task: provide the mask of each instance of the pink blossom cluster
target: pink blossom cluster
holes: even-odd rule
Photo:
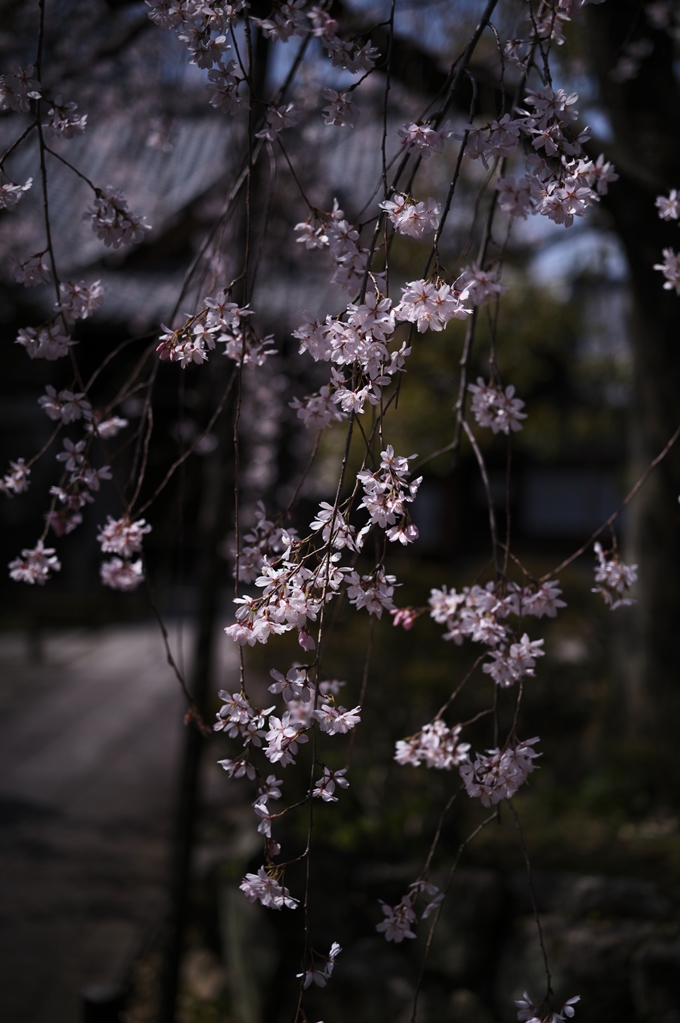
[[[26,465],[24,458],[19,458],[15,461],[10,461],[10,470],[0,481],[0,490],[10,498],[15,495],[20,494],[28,490],[29,484],[29,478],[31,471],[30,467]]]
[[[279,910],[285,908],[296,909],[299,901],[291,896],[289,890],[277,881],[275,876],[270,875],[264,867],[260,867],[257,874],[247,873],[239,886],[250,902],[258,901],[267,908]]]
[[[240,581],[248,583],[254,582],[261,574],[265,559],[284,553],[290,545],[290,541],[298,538],[295,529],[284,529],[268,519],[264,505],[260,500],[254,510],[255,524],[243,537],[244,544],[240,551],[238,563],[238,576]],[[236,564],[234,564],[234,574],[236,574]]]
[[[470,304],[475,307],[483,305],[491,301],[495,301],[508,290],[501,284],[496,271],[482,269],[476,262],[470,266],[465,268],[457,282],[468,294]]]
[[[45,134],[49,137],[71,139],[75,134],[84,134],[87,124],[87,114],[76,116],[77,106],[76,102],[63,102],[62,97],[57,95],[48,110],[49,119],[43,126]]]
[[[511,798],[535,768],[534,759],[541,755],[531,748],[540,739],[536,737],[503,749],[487,750],[486,755],[477,753],[473,763],[468,759],[458,767],[467,792],[471,798],[479,798],[483,806],[488,807],[496,804],[502,800]]]
[[[405,740],[397,740],[394,760],[400,764],[416,767],[422,765],[439,770],[449,770],[465,761],[471,745],[458,741],[462,728],[460,724],[450,728],[440,719],[436,719],[431,723],[424,725],[420,732]]]
[[[216,65],[209,70],[207,87],[210,105],[229,114],[234,114],[244,102],[243,98],[239,93],[239,87],[243,79],[237,64],[234,60],[229,60],[226,64],[219,60]],[[210,55],[206,58],[213,62],[213,57]]]
[[[39,99],[42,94],[40,82],[34,77],[35,67],[32,63],[24,67],[15,63],[9,73],[0,76],[0,110],[11,110],[26,113],[30,111],[30,101]]]
[[[338,797],[334,795],[337,785],[341,788],[349,788],[349,783],[345,776],[347,773],[347,768],[340,769],[336,771],[332,771],[328,767],[324,767],[322,777],[316,781],[312,793],[313,797],[320,798],[325,802],[338,802]]]
[[[598,585],[592,588],[592,592],[601,594],[605,602],[613,611],[619,607],[636,603],[633,599],[624,595],[637,579],[637,565],[625,565],[620,559],[616,551],[604,552],[601,543],[595,542],[594,549],[597,560],[595,571],[595,580]]]
[[[331,280],[349,292],[355,292],[361,285],[366,271],[367,249],[361,247],[359,243],[360,232],[347,220],[336,199],[331,212],[321,215],[314,211],[306,221],[298,223],[293,230],[300,236],[295,240],[309,249],[328,247],[335,265],[335,270]]]
[[[66,438],[63,443],[63,450],[57,454],[56,460],[64,464],[65,474],[58,485],[50,487],[50,493],[54,499],[52,507],[46,517],[49,526],[57,536],[68,534],[82,522],[81,509],[94,502],[94,493],[98,492],[102,481],[111,478],[110,466],[105,465],[96,469],[89,463],[89,448],[91,440],[82,439],[76,442]],[[55,501],[61,504],[62,508],[54,508]],[[74,395],[74,403],[77,399],[82,403],[80,396]]]
[[[367,402],[372,405],[379,404],[383,388],[391,384],[396,374],[401,373],[411,349],[404,343],[395,351],[388,348],[396,323],[391,300],[369,290],[361,304],[349,303],[345,313],[346,319],[327,317],[324,322],[309,317],[292,335],[300,341],[300,353],[309,352],[316,361],[329,361],[333,363],[330,383],[318,392],[303,399],[294,399],[291,405],[308,427],[322,428],[350,414],[362,414]],[[351,377],[346,376],[347,371],[351,371]]]
[[[544,652],[541,648],[544,643],[543,639],[531,641],[525,632],[519,642],[511,644],[508,649],[504,647],[490,652],[490,661],[482,665],[482,670],[490,675],[497,684],[503,688],[507,688],[523,678],[529,676],[533,677],[536,658],[544,656]]]
[[[312,985],[312,983],[320,987],[325,987],[333,972],[335,961],[342,950],[341,946],[337,942],[333,942],[329,951],[328,956],[321,957],[322,961],[322,965],[318,967],[315,961],[311,962],[307,969],[302,972],[297,974],[297,978],[303,978],[303,988],[306,989]]]
[[[473,396],[471,404],[471,408],[477,422],[481,426],[490,428],[494,434],[501,432],[506,435],[522,430],[522,420],[526,418],[526,414],[521,411],[525,403],[520,399],[514,397],[515,389],[512,384],[504,389],[492,383],[486,384],[480,376],[475,384],[468,385],[468,389]]]
[[[133,522],[127,515],[117,520],[108,515],[106,525],[99,528],[98,539],[103,553],[111,553],[118,555],[100,565],[100,573],[103,584],[111,588],[126,591],[134,590],[142,581],[144,576],[142,559],[132,560],[132,556],[141,552],[143,536],[151,531],[151,527],[143,518]]]
[[[369,614],[381,618],[383,610],[391,611],[394,607],[393,600],[394,589],[397,584],[395,575],[386,574],[383,565],[379,567],[371,573],[361,576],[356,571],[352,571],[347,574],[347,595],[349,602],[358,609],[365,607]]]
[[[500,687],[508,687],[526,676],[533,676],[536,658],[543,656],[543,640],[531,640],[526,632],[514,641],[512,631],[505,621],[511,616],[555,617],[558,608],[566,606],[560,598],[561,590],[554,581],[546,581],[536,588],[521,587],[514,583],[508,583],[504,595],[497,592],[495,584],[491,582],[484,587],[477,585],[466,587],[459,593],[454,589],[432,589],[430,599],[431,617],[440,624],[446,625],[447,630],[443,638],[460,645],[465,638],[493,648],[483,668]]]
[[[401,943],[405,938],[416,939],[416,933],[411,929],[417,918],[415,907],[418,897],[422,898],[426,904],[421,916],[422,920],[428,918],[440,905],[444,897],[444,893],[440,892],[437,886],[423,880],[419,880],[410,885],[410,892],[401,899],[399,903],[392,907],[380,900],[381,908],[385,919],[375,926],[378,932],[384,933],[386,940]]]
[[[266,719],[273,712],[273,707],[260,711],[253,709],[247,697],[242,693],[230,693],[225,690],[220,690],[218,695],[224,704],[217,713],[217,720],[213,727],[215,731],[222,731],[231,738],[242,737],[244,746],[251,744],[260,748],[262,739],[266,734]]]
[[[411,122],[398,129],[398,134],[405,149],[416,153],[424,159],[428,159],[433,153],[439,153],[443,151],[446,140],[451,136],[451,132],[447,130],[438,130],[426,123]]]
[[[398,233],[420,239],[425,233],[437,230],[442,209],[441,204],[430,196],[427,201],[417,202],[405,194],[395,193],[394,198],[379,203],[379,208],[385,211]]]
[[[307,620],[315,621],[324,601],[329,601],[341,589],[347,570],[339,569],[336,560],[339,555],[323,556],[315,567],[311,568],[295,559],[297,555],[291,545],[285,554],[274,561],[264,556],[260,575],[254,582],[263,591],[260,598],[246,596],[234,599],[238,606],[235,623],[224,630],[238,645],[266,643],[271,634],[279,635],[295,629],[300,633],[303,649],[307,644]]]
[[[674,290],[676,295],[680,295],[680,254],[675,253],[672,248],[668,247],[661,250],[664,258],[663,263],[655,264],[653,268],[661,272],[666,280],[662,287],[666,290]]]
[[[86,319],[102,304],[104,290],[99,280],[88,286],[82,281],[66,281],[59,284],[60,302],[55,305],[57,309],[69,324],[78,319]]]
[[[465,319],[473,311],[464,305],[469,296],[468,291],[464,288],[456,290],[454,286],[444,283],[437,285],[433,282],[422,279],[409,282],[402,291],[401,301],[395,308],[395,314],[397,318],[417,325],[418,332],[422,333],[429,329],[437,332],[443,330],[451,319]]]
[[[118,249],[121,245],[142,242],[147,231],[152,230],[144,218],[133,214],[128,207],[127,202],[122,193],[114,191],[110,185],[103,190],[96,190],[93,208],[86,211],[82,219],[91,221],[92,229],[107,247]]]
[[[39,540],[34,548],[21,550],[21,556],[9,563],[10,576],[13,580],[30,584],[44,585],[47,580],[51,578],[51,572],[56,572],[60,570],[61,564],[57,557],[54,548],[45,548],[43,540]]]
[[[20,329],[15,342],[25,348],[30,359],[43,358],[50,362],[67,356],[71,347],[76,343],[71,338],[69,334],[64,332],[62,326],[55,320],[38,328],[29,327]]]
[[[575,996],[569,999],[558,1009],[554,1008],[549,998],[544,998],[541,1002],[533,1003],[530,995],[525,991],[523,997],[514,1001],[518,1010],[517,1015],[518,1020],[527,1023],[565,1023],[565,1019],[571,1019],[575,1014],[575,1006],[580,1000],[580,996]],[[601,0],[590,0],[590,2],[601,2]],[[583,0],[584,4],[589,0]]]
[[[32,178],[28,178],[23,185],[18,185],[7,179],[3,171],[0,168],[0,210],[14,208],[24,195],[32,186]]]
[[[93,418],[93,411],[91,403],[87,400],[84,393],[75,393],[67,389],[57,392],[53,385],[46,385],[46,394],[38,399],[39,405],[46,413],[50,419],[66,424],[73,422],[82,418],[89,420]]]
[[[381,452],[380,469],[372,473],[368,470],[362,470],[356,475],[363,488],[364,495],[358,507],[363,508],[368,512],[370,525],[377,525],[386,530],[388,541],[399,541],[404,547],[418,538],[418,530],[414,523],[410,522],[406,505],[413,502],[422,481],[422,477],[409,481],[409,461],[418,456],[396,456],[392,445],[388,445],[385,450]]]
[[[183,368],[192,363],[200,364],[208,360],[208,350],[214,350],[217,342],[225,345],[223,354],[237,363],[261,365],[274,350],[270,346],[273,337],[258,338],[247,319],[254,313],[246,307],[242,308],[230,300],[227,291],[221,290],[214,295],[206,297],[201,311],[187,320],[183,326],[176,330],[162,324],[162,333],[156,350],[160,359],[179,363]]]
[[[44,252],[30,257],[26,260],[22,261],[14,257],[10,257],[10,264],[12,268],[13,277],[16,282],[22,284],[26,287],[35,287],[48,282],[51,278],[51,272],[48,266],[44,260]]]
[[[323,89],[322,95],[330,104],[322,110],[325,123],[339,127],[354,127],[357,115],[357,107],[350,99],[346,92],[338,92],[332,88]]]

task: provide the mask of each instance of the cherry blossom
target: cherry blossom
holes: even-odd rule
[[[394,608],[390,613],[393,617],[393,625],[396,627],[403,627],[405,631],[409,631],[413,626],[418,616],[418,611],[411,608]]]
[[[576,166],[578,176],[585,179],[589,185],[594,186],[599,195],[606,195],[608,192],[608,183],[618,180],[619,176],[614,170],[611,162],[606,161],[603,154],[600,154],[595,162],[591,160],[580,160]]]
[[[667,220],[678,220],[680,217],[680,200],[676,189],[672,189],[667,197],[659,195],[655,201],[660,219]]]
[[[522,122],[512,119],[508,113],[482,128],[476,128],[472,125],[466,125],[464,130],[468,132],[466,154],[472,159],[481,158],[484,167],[488,169],[488,161],[509,156],[519,145],[520,130]]]
[[[329,105],[323,109],[324,121],[326,124],[341,127],[354,127],[357,114],[357,107],[347,96],[347,94],[329,88],[322,91],[322,95],[325,100],[329,101]]]
[[[133,562],[114,557],[104,562],[100,565],[100,575],[102,583],[110,588],[128,592],[137,588],[143,580],[144,574],[141,559]]]
[[[287,42],[293,36],[305,35],[309,29],[305,9],[307,0],[286,0],[272,16],[266,19],[252,18],[251,20],[260,27],[265,37],[276,41]]]
[[[324,44],[330,55],[333,66],[340,67],[354,74],[364,73],[373,70],[377,59],[380,55],[379,50],[367,43],[360,47],[349,41],[340,40],[337,36],[333,36],[324,40]]]
[[[218,695],[225,705],[217,712],[217,720],[213,727],[214,731],[224,731],[230,738],[242,737],[244,746],[251,744],[257,747],[261,747],[261,740],[266,734],[266,718],[273,711],[273,707],[258,712],[252,708],[246,696],[240,692],[232,694],[224,690],[220,690]]]
[[[517,179],[510,175],[503,178],[498,179],[495,186],[499,193],[499,207],[511,216],[526,219],[528,213],[534,213],[536,206],[536,202],[542,190],[542,183],[538,177],[531,175],[525,175]]]
[[[227,758],[216,762],[226,771],[228,778],[239,778],[245,776],[250,780],[255,780],[256,774],[255,768],[246,757],[246,753],[242,756],[235,759]]]
[[[451,132],[446,130],[436,130],[429,125],[411,122],[398,129],[398,134],[404,147],[418,153],[423,159],[427,159],[434,153],[439,153],[443,151],[446,140],[450,137]]]
[[[98,538],[102,551],[118,554],[125,558],[129,558],[131,554],[141,552],[143,536],[151,531],[152,527],[143,518],[133,522],[126,515],[116,521],[108,515],[106,525],[100,528]]]
[[[317,226],[310,220],[296,224],[294,230],[299,236],[295,241],[299,244],[304,244],[306,249],[311,249],[322,248],[328,245],[328,236],[325,232],[325,225],[322,223]],[[298,336],[295,332],[292,336]]]
[[[283,783],[272,774],[269,774],[262,785],[258,789],[256,803],[265,804],[269,799],[276,800],[281,799],[281,787]]]
[[[375,927],[377,931],[384,933],[386,940],[399,943],[406,938],[415,939],[416,935],[411,929],[411,924],[415,922],[416,915],[413,909],[413,904],[411,896],[404,896],[396,906],[389,906],[380,900],[382,909],[385,919]]]
[[[459,771],[467,792],[471,798],[479,798],[483,806],[488,807],[496,804],[502,800],[511,798],[535,768],[534,759],[541,755],[531,748],[539,739],[535,737],[502,750],[498,749],[488,750],[485,755],[477,753],[473,764],[469,759],[459,766]]]
[[[56,321],[43,327],[35,329],[30,327],[20,329],[15,342],[25,348],[30,359],[43,358],[50,362],[68,355],[69,350],[75,343],[67,333],[66,335]]]
[[[297,124],[299,115],[292,102],[284,106],[270,105],[267,110],[265,126],[262,130],[256,133],[256,137],[272,141],[275,139],[278,133]]]
[[[27,113],[30,109],[30,101],[38,99],[42,96],[40,83],[34,78],[35,70],[34,65],[30,64],[24,67],[14,63],[9,73],[0,76],[0,110],[12,110]]]
[[[492,662],[483,664],[482,670],[490,675],[499,686],[507,688],[525,676],[533,676],[536,658],[544,655],[544,651],[540,649],[544,642],[543,639],[531,641],[525,632],[519,642],[510,645],[509,649],[503,648],[491,651],[490,656]]]
[[[86,128],[87,120],[87,115],[76,116],[77,104],[73,102],[64,103],[60,95],[57,95],[48,111],[49,121],[42,126],[47,136],[59,137],[70,139],[76,134],[83,134]]]
[[[129,420],[118,416],[114,416],[108,419],[98,422],[97,413],[94,413],[93,422],[87,424],[86,428],[89,432],[96,433],[97,436],[105,440],[110,439],[118,435],[120,431],[129,425]]]
[[[661,264],[654,264],[653,269],[660,271],[666,279],[663,288],[666,290],[675,290],[676,295],[680,295],[680,254],[675,253],[670,247],[663,249],[664,262]]]
[[[321,730],[331,735],[340,734],[345,734],[356,726],[361,720],[360,712],[362,707],[358,706],[349,711],[341,705],[337,707],[330,703],[325,703],[318,709],[314,711],[314,716],[319,723]]]
[[[54,549],[45,547],[43,541],[39,540],[34,548],[21,550],[21,556],[9,563],[10,578],[16,581],[27,583],[31,585],[35,584],[42,585],[51,578],[50,572],[58,572],[61,568],[61,564],[57,557]]]
[[[10,256],[10,264],[12,267],[12,273],[15,281],[27,287],[35,287],[41,284],[49,282],[51,278],[51,272],[48,266],[44,261],[43,254],[37,254],[24,261],[20,261]]]
[[[523,997],[514,1001],[518,1010],[517,1015],[518,1021],[527,1021],[527,1023],[564,1023],[565,1019],[573,1018],[575,1012],[574,1006],[580,1001],[580,996],[574,996],[566,1001],[559,1010],[552,1007],[550,998],[544,998],[540,1003],[533,1003],[530,995],[525,991]],[[592,2],[602,2],[602,0],[582,0],[583,3]]]
[[[316,781],[312,793],[313,797],[321,798],[325,802],[337,802],[338,798],[334,794],[336,785],[342,788],[349,788],[349,783],[345,777],[347,770],[346,768],[336,771],[332,771],[328,768],[324,767],[322,777]]]
[[[46,385],[46,394],[38,399],[38,403],[50,419],[67,424],[82,418],[91,419],[93,415],[92,405],[86,398],[84,393],[75,393],[66,389],[57,393],[53,386]]]
[[[261,575],[265,558],[286,552],[297,537],[296,531],[278,526],[267,518],[265,507],[262,502],[258,502],[254,511],[255,523],[249,532],[243,536],[244,545],[241,549],[238,568],[239,580],[246,582],[252,582]],[[234,575],[236,572],[236,565],[234,565]]]
[[[29,486],[29,478],[31,471],[30,467],[26,466],[24,458],[19,458],[15,461],[10,461],[10,470],[0,481],[0,490],[10,498],[17,494],[23,493],[27,491]]]
[[[206,87],[210,96],[209,102],[214,107],[233,115],[243,103],[243,99],[237,91],[242,80],[238,72],[238,66],[235,61],[231,60],[225,65],[219,62],[217,67],[210,70],[208,74],[208,83]]]
[[[82,524],[83,518],[79,512],[75,512],[67,508],[61,508],[57,509],[50,509],[44,516],[46,523],[56,536],[60,537],[68,534]]]
[[[633,599],[623,595],[637,579],[637,565],[625,565],[619,558],[616,552],[604,552],[601,543],[595,542],[594,549],[597,560],[597,565],[595,571],[595,580],[598,585],[592,588],[592,592],[601,594],[612,611],[620,607],[636,603]]]
[[[557,224],[569,227],[573,224],[574,216],[584,216],[589,206],[594,202],[599,200],[599,195],[588,186],[581,184],[579,178],[572,176],[564,178],[562,183],[552,181],[547,184],[537,204],[537,211]]]
[[[553,581],[546,581],[534,592],[524,592],[522,596],[521,611],[525,614],[529,614],[539,618],[544,616],[555,617],[559,608],[567,606],[565,602],[558,598],[563,594],[557,583]]]
[[[315,37],[323,39],[330,39],[336,36],[338,25],[337,21],[329,15],[322,5],[316,5],[306,13],[312,24],[312,33]]]
[[[473,395],[471,407],[476,420],[480,426],[491,428],[494,434],[501,432],[507,435],[522,429],[521,421],[527,417],[521,410],[524,406],[524,402],[514,397],[515,389],[512,384],[504,389],[490,383],[487,385],[480,376],[475,384],[468,385],[468,389]]]
[[[87,444],[85,440],[74,442],[69,437],[63,440],[63,446],[64,450],[56,455],[57,461],[63,462],[67,471],[71,473],[78,473],[85,467],[85,451]]]
[[[268,687],[270,692],[277,694],[281,693],[285,702],[289,703],[292,699],[308,702],[312,699],[313,687],[309,680],[306,669],[292,667],[285,676],[274,668],[270,672],[271,677],[276,681]]]
[[[12,209],[21,200],[23,196],[32,186],[32,178],[29,177],[23,185],[17,185],[9,181],[3,181],[0,185],[0,210],[5,209]],[[4,178],[4,175],[0,169],[0,173]]]
[[[294,758],[298,751],[298,744],[308,743],[308,736],[292,721],[290,712],[286,711],[281,718],[271,716],[268,723],[269,727],[265,737],[268,744],[264,751],[271,763],[279,763],[283,767],[296,762]]]
[[[391,611],[394,605],[392,599],[396,582],[396,576],[385,573],[384,569],[381,565],[374,573],[362,576],[354,571],[347,575],[347,595],[349,602],[358,608],[365,607],[369,613],[381,618],[383,610]]]
[[[331,542],[332,547],[339,549],[347,548],[356,551],[361,548],[363,537],[357,535],[356,529],[347,523],[340,512],[327,502],[321,502],[319,510],[310,524],[310,528],[316,532],[321,531],[322,538],[325,543]]]
[[[290,896],[289,890],[278,882],[274,877],[269,875],[264,867],[260,867],[257,874],[247,873],[239,886],[250,902],[260,901],[262,905],[268,908],[280,910],[285,907],[295,909],[300,901]]]
[[[500,284],[497,273],[491,270],[483,270],[475,263],[465,269],[457,282],[467,291],[471,305],[479,306],[498,299],[503,294],[507,291],[506,287]]]
[[[83,216],[84,220],[90,219],[93,230],[106,246],[118,249],[122,244],[138,243],[144,240],[144,234],[151,229],[143,217],[136,216],[129,211],[127,202],[122,193],[114,191],[110,185],[103,190],[97,190],[93,208],[88,210]]]
[[[365,508],[369,514],[370,523],[381,527],[392,526],[387,532],[388,539],[392,541],[398,540],[405,545],[417,539],[418,531],[406,518],[407,512],[406,505],[413,502],[423,477],[408,482],[408,460],[417,457],[413,455],[408,458],[395,455],[393,447],[389,445],[381,454],[380,471],[373,473],[362,469],[357,475],[357,479],[362,485],[364,492],[359,508]],[[394,526],[398,519],[400,525]]]
[[[86,319],[100,306],[103,300],[104,290],[99,280],[88,286],[82,281],[68,281],[60,283],[59,287],[60,295],[60,302],[55,306],[70,324],[77,319]]]
[[[335,679],[331,680],[325,680],[320,682],[318,687],[319,693],[323,696],[333,695],[334,696],[338,696],[340,692],[340,689],[346,686],[346,682],[340,680]]]
[[[325,987],[333,972],[336,958],[342,950],[341,946],[336,942],[332,943],[328,956],[323,957],[324,965],[320,969],[313,961],[310,965],[304,972],[296,974],[296,978],[304,978],[303,983],[303,988],[306,989],[313,983],[320,987]]]
[[[402,291],[402,298],[394,311],[397,318],[417,325],[418,332],[422,333],[429,329],[440,332],[452,318],[465,319],[473,311],[464,305],[469,293],[464,288],[457,292],[453,286],[446,284],[436,285],[425,280],[410,281]]]
[[[424,763],[429,768],[448,770],[464,762],[470,749],[470,744],[458,742],[462,728],[461,724],[450,729],[440,718],[431,723],[424,725],[420,732],[408,739],[397,741],[394,759],[398,764],[416,767]]]
[[[379,207],[387,212],[390,219],[399,233],[417,238],[422,237],[426,232],[437,230],[441,213],[441,204],[431,197],[425,202],[416,202],[408,196],[397,193],[393,199],[380,202]]]
[[[578,112],[574,106],[578,99],[578,94],[574,93],[567,95],[563,89],[554,90],[551,86],[547,85],[535,90],[528,90],[524,100],[525,104],[534,108],[531,113],[522,110],[525,115],[524,123],[534,125],[540,128],[545,128],[554,117],[562,124],[569,124],[578,118]]]

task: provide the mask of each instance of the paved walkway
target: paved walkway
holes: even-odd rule
[[[79,993],[85,985],[110,981],[123,974],[144,939],[145,930],[158,923],[164,904],[164,885],[182,710],[178,687],[166,663],[158,630],[148,626],[46,634],[41,662],[31,662],[26,635],[0,636],[0,1020],[4,1023],[76,1023],[79,1017]]]

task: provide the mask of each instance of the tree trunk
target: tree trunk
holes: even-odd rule
[[[592,68],[600,82],[602,98],[614,132],[614,145],[605,148],[614,161],[621,180],[613,184],[605,201],[627,252],[635,307],[631,331],[634,354],[632,420],[633,477],[637,477],[662,449],[680,423],[680,297],[663,289],[663,276],[651,267],[662,260],[662,248],[680,246],[677,224],[660,221],[654,204],[656,196],[680,185],[680,95],[673,71],[673,42],[665,32],[651,30],[639,0],[618,0],[588,8],[588,40]],[[625,716],[628,736],[654,745],[662,755],[670,755],[680,719],[680,525],[678,505],[680,490],[680,442],[657,468],[633,504],[631,529],[632,553],[639,566],[638,604],[634,614],[634,656],[630,659],[625,687]],[[610,74],[626,44],[642,39],[649,39],[654,49],[634,79],[617,84]]]

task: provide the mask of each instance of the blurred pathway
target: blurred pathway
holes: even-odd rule
[[[145,625],[46,634],[41,662],[30,662],[26,635],[0,636],[0,1020],[7,1023],[75,1023],[79,1018],[79,993],[85,985],[111,981],[123,975],[148,930],[158,924],[162,913],[176,767],[180,745],[182,704],[177,684],[166,663],[158,629]]]

